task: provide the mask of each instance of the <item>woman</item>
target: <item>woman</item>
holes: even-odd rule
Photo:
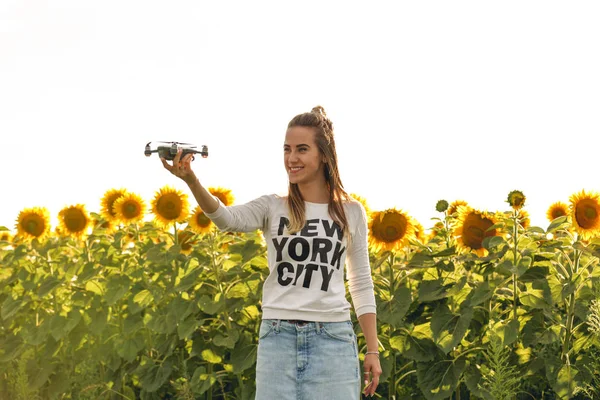
[[[202,186],[190,166],[191,154],[181,159],[181,150],[171,165],[161,158],[165,168],[186,182],[203,211],[221,230],[246,232],[261,229],[267,242],[267,250],[270,273],[263,286],[262,311],[256,369],[256,400],[303,399],[351,400],[360,398],[360,372],[356,338],[350,318],[350,305],[347,301],[344,283],[344,267],[348,261],[346,270],[352,302],[367,343],[367,349],[363,363],[364,393],[373,397],[382,371],[379,360],[374,294],[368,255],[366,214],[363,206],[345,193],[339,174],[332,124],[322,107],[318,106],[307,113],[299,114],[289,122],[283,147],[284,163],[289,179],[288,196],[266,195],[242,205],[225,207]]]

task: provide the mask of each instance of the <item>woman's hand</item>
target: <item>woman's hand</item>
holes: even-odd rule
[[[363,362],[363,366],[364,380],[365,386],[363,389],[363,393],[367,396],[373,396],[376,390],[379,383],[379,378],[382,373],[382,370],[379,359],[378,354],[369,353],[371,354],[366,354]]]
[[[190,154],[186,154],[181,160],[182,149],[179,149],[173,160],[173,164],[169,164],[163,157],[160,158],[163,165],[166,169],[174,175],[180,178],[189,185],[193,184],[197,179],[195,174],[191,168],[191,161],[194,155]]]

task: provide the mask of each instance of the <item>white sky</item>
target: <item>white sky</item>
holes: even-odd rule
[[[174,1],[4,0],[0,1],[0,175],[0,224],[12,229],[19,212],[25,207],[47,206],[55,222],[59,209],[70,204],[86,204],[88,211],[100,211],[100,199],[108,189],[122,187],[141,195],[149,203],[156,191],[168,183],[189,193],[188,187],[164,170],[157,156],[143,157],[146,141],[169,140],[209,145],[210,158],[193,162],[195,171],[205,185],[231,187],[238,203],[286,189],[282,147],[286,123],[296,114],[322,104],[334,123],[342,179],[347,190],[365,196],[374,209],[399,207],[418,219],[426,228],[432,225],[437,199],[463,199],[479,209],[507,210],[506,195],[515,188],[524,191],[533,224],[546,228],[546,207],[582,189],[600,190],[597,136],[600,130],[600,2],[594,1],[370,1]]]

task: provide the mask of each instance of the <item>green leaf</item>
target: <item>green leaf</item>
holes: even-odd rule
[[[113,305],[125,295],[130,289],[131,282],[130,278],[124,275],[120,275],[111,277],[108,282],[106,288],[106,293],[102,299],[109,305]]]
[[[546,231],[546,233],[550,233],[562,227],[562,225],[567,223],[568,221],[568,216],[562,216],[553,220],[549,226]]]
[[[576,378],[578,371],[575,367],[567,365],[563,365],[558,372],[556,380],[552,386],[557,395],[562,399],[568,399],[572,398],[575,392],[576,386],[577,388]]]
[[[524,282],[532,282],[539,279],[544,279],[548,276],[550,272],[548,267],[538,266],[533,266],[528,268],[526,272],[519,277],[519,281]]]
[[[225,307],[225,302],[222,297],[217,296],[214,298],[204,295],[198,301],[198,305],[201,310],[206,313],[213,315],[221,311]]]
[[[438,359],[428,362],[417,362],[417,375],[418,385],[425,397],[429,400],[442,400],[450,397],[459,383],[462,374],[465,368],[465,362],[462,357],[457,360],[447,359]]]
[[[20,309],[28,303],[28,301],[22,298],[14,299],[9,295],[3,303],[0,314],[3,320],[7,320],[17,313]]]
[[[462,309],[459,314],[452,314],[447,305],[441,304],[435,310],[431,319],[431,329],[433,333],[434,340],[446,354],[461,342],[467,331],[473,316],[473,308]]]
[[[487,249],[490,250],[497,247],[501,245],[505,245],[506,244],[506,240],[501,236],[486,236],[482,242],[482,246]]]
[[[96,309],[92,308],[87,310],[87,314],[90,319],[89,326],[90,331],[95,335],[100,336],[104,330],[107,324],[108,320],[108,315],[105,309]]]
[[[91,280],[87,282],[86,283],[85,288],[86,290],[102,296],[103,294],[104,296],[104,285],[97,280]]]
[[[217,380],[214,374],[207,374],[205,367],[199,367],[195,369],[195,370],[192,378],[190,384],[195,394],[201,395],[211,388]]]
[[[430,323],[427,323],[415,326],[410,334],[405,336],[407,337],[402,344],[401,352],[404,357],[417,361],[429,361],[433,359],[438,351],[438,348],[432,339],[433,335],[430,328]]]
[[[202,351],[201,355],[204,360],[212,364],[217,364],[222,362],[222,357],[215,353],[212,349],[206,349]]]
[[[519,321],[512,319],[508,324],[504,325],[503,330],[503,345],[508,346],[515,342],[518,337],[520,326]]]
[[[456,246],[452,246],[436,253],[431,254],[432,257],[443,257],[450,256],[456,254]]]
[[[177,331],[179,338],[183,340],[189,338],[196,330],[200,324],[200,321],[196,320],[194,316],[190,316],[190,317],[183,321],[179,323],[177,327]]]
[[[67,374],[63,371],[59,371],[59,372],[53,375],[50,379],[50,383],[48,384],[47,391],[48,398],[59,398],[57,397],[66,393],[71,382]]]
[[[248,296],[250,292],[249,288],[246,283],[247,282],[241,282],[234,285],[228,290],[226,294],[227,298],[243,298],[241,299],[248,297]]]
[[[377,316],[380,321],[393,327],[397,327],[401,326],[405,316],[413,301],[411,289],[405,286],[400,286],[394,293],[389,300],[380,300],[377,304]]]
[[[138,352],[144,348],[145,342],[143,337],[141,334],[135,336],[131,338],[126,339],[120,343],[117,347],[117,354],[122,358],[128,362],[132,362],[136,359]]]
[[[157,364],[152,366],[146,370],[145,374],[141,378],[141,385],[143,389],[151,393],[156,391],[166,383],[169,378],[171,374],[172,368],[172,364],[170,361],[166,361],[161,364]]]
[[[234,373],[238,374],[253,367],[255,365],[257,356],[257,344],[250,342],[244,335],[237,343],[231,355],[231,364],[232,364]]]
[[[484,281],[479,283],[470,293],[465,301],[469,302],[464,305],[468,305],[471,307],[478,305],[488,300],[492,297],[494,290],[490,286],[488,281]]]
[[[137,293],[133,298],[133,302],[143,309],[150,305],[154,299],[153,295],[152,294],[149,290],[145,289]]]
[[[221,347],[225,347],[228,348],[233,349],[240,336],[237,330],[234,329],[229,331],[227,337],[220,334],[216,335],[213,340],[214,345]]]
[[[53,276],[50,276],[44,280],[40,286],[37,292],[38,297],[43,297],[45,296],[61,284],[61,281],[57,279],[57,278]]]
[[[547,303],[544,298],[544,294],[543,290],[539,289],[534,289],[531,283],[526,283],[526,287],[527,287],[526,291],[520,292],[520,300],[523,305],[533,308],[540,308],[540,309],[549,307]]]
[[[452,285],[450,284],[444,285],[444,282],[441,278],[436,280],[422,281],[419,287],[418,292],[419,302],[427,302],[436,300],[444,298],[448,296],[448,290]]]

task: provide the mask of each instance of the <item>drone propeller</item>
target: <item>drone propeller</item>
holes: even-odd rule
[[[178,145],[193,145],[190,143],[186,143],[170,141],[157,141],[157,143],[173,144]],[[192,146],[195,147],[197,146]]]

